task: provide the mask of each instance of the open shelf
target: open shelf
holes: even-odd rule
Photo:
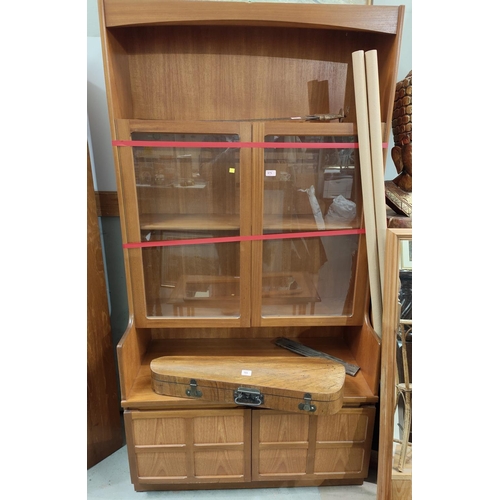
[[[202,339],[161,339],[151,341],[147,351],[142,358],[140,366],[129,396],[122,401],[122,406],[127,409],[184,408],[205,407],[216,408],[239,407],[232,405],[203,402],[193,399],[158,395],[151,389],[151,381],[150,364],[153,359],[163,356],[205,356],[213,354],[219,356],[268,356],[299,357],[299,355],[275,345],[273,339]],[[346,374],[344,392],[344,406],[378,402],[378,396],[373,393],[364,376],[362,369],[353,377]],[[309,338],[303,343],[312,348],[338,357],[349,363],[356,364],[356,359],[344,340],[340,338]]]

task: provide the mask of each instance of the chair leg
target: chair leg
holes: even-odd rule
[[[402,473],[406,461],[407,449],[409,442],[409,437],[410,433],[412,416],[411,413],[411,391],[407,391],[403,396],[404,404],[404,415],[403,432],[400,457],[398,466],[398,470]]]

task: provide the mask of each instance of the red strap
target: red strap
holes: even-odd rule
[[[319,142],[307,143],[269,142],[204,142],[162,141],[119,140],[118,140],[113,140],[111,145],[122,147],[160,147],[164,148],[171,147],[187,147],[210,148],[264,148],[301,149],[305,148],[326,149],[359,148],[359,143],[317,143]],[[382,148],[387,148],[387,143],[382,143]]]
[[[124,248],[137,248],[156,247],[171,246],[190,245],[216,243],[225,243],[247,241],[272,240],[282,239],[303,238],[330,236],[338,236],[358,234],[364,234],[366,229],[348,229],[344,230],[337,230],[319,231],[305,232],[283,233],[260,235],[239,236],[229,237],[203,238],[155,241],[129,243],[122,244]]]

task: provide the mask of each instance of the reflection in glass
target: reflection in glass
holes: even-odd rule
[[[141,241],[145,242],[200,239],[241,235],[240,226],[241,173],[240,150],[229,146],[240,139],[238,135],[153,133],[132,133],[132,140],[186,142],[186,147],[133,147],[134,170]],[[263,202],[262,225],[263,234],[284,234],[330,230],[357,229],[361,227],[362,200],[357,150],[348,146],[332,148],[272,148],[272,142],[299,143],[356,143],[358,138],[351,136],[267,136],[270,147],[264,149]],[[358,254],[359,234],[275,239],[263,241],[261,315],[265,317],[287,315],[318,316],[352,315],[354,288],[353,278]],[[240,243],[200,243],[190,245],[174,245],[143,248],[142,254],[147,314],[151,317],[195,316],[200,317],[240,317]],[[229,147],[207,148],[188,143],[216,142],[227,143]]]
[[[264,151],[264,189],[263,226],[264,234],[288,233],[360,228],[361,194],[357,150],[347,147],[327,149],[309,148],[273,148],[271,143]],[[286,281],[293,284],[290,288],[282,287],[271,296],[263,294],[262,316],[298,315],[348,315],[352,313],[352,282],[360,235],[351,235],[295,238],[263,241],[262,281],[263,293],[267,288],[266,284],[269,280]],[[266,142],[313,143],[350,143],[358,141],[354,136],[266,136]]]
[[[236,148],[212,148],[194,147],[186,143],[186,147],[133,147],[133,153],[141,239],[145,242],[199,239],[240,235],[240,151]],[[239,300],[239,243],[204,243],[199,244],[150,247],[142,249],[147,312],[148,316],[164,317],[189,316],[215,317],[221,315],[238,317],[240,313]],[[132,139],[146,141],[227,142],[228,146],[239,139],[237,135],[152,133],[132,133]]]

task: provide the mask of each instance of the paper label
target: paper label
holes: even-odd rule
[[[244,376],[250,376],[252,375],[252,371],[250,370],[242,370],[241,375]]]
[[[276,175],[276,170],[266,170],[265,172],[265,176],[268,177],[275,177]]]

